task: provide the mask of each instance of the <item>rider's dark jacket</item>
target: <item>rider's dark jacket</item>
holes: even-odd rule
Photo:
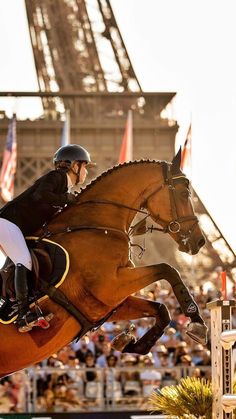
[[[32,234],[37,230],[42,227],[44,223],[49,221],[58,210],[61,207],[68,203],[67,182],[67,176],[65,171],[60,169],[49,171],[46,175],[41,177],[30,187],[3,207],[0,211],[0,217],[6,219],[15,224],[19,227],[24,235],[28,235]]]

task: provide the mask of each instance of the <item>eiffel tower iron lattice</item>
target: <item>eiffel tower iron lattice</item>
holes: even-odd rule
[[[38,80],[40,92],[60,91],[79,92],[117,92],[128,91],[133,92],[142,91],[136,76],[110,4],[109,0],[42,0],[25,0],[30,34]],[[63,108],[70,109],[72,115],[75,111],[73,103],[68,99],[43,98],[43,105],[45,110],[58,110]]]

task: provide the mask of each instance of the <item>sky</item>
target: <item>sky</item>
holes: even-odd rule
[[[111,0],[112,7],[137,76],[144,91],[165,92],[172,91],[177,92],[173,114],[180,126],[175,148],[184,143],[190,121],[192,125],[192,184],[204,204],[229,243],[236,252],[236,224],[235,220],[236,208],[235,190],[236,168],[236,136],[235,132],[236,98],[236,65],[235,44],[236,36],[235,13],[235,0]],[[37,90],[37,82],[29,39],[23,0],[0,0],[0,55],[1,59],[0,72],[0,91],[29,90]],[[29,99],[10,99],[7,104],[0,97],[0,109],[14,110],[20,112],[22,117],[32,117],[33,107]],[[35,105],[39,113],[41,110],[40,105]]]

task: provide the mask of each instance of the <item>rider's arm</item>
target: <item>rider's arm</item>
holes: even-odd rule
[[[58,171],[51,171],[45,176],[40,179],[36,184],[36,188],[33,194],[33,199],[36,201],[42,201],[49,204],[57,206],[63,206],[73,201],[71,194],[64,192],[57,192],[64,189],[65,189],[66,181],[65,174]],[[74,200],[75,203],[75,197]]]

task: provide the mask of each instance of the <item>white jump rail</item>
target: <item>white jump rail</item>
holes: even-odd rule
[[[213,409],[212,419],[233,419],[233,409],[236,408],[236,394],[233,394],[233,377],[232,354],[232,347],[236,339],[236,329],[232,329],[231,310],[236,307],[236,302],[233,300],[218,300],[208,303],[207,306],[211,313],[211,348],[212,370]]]

